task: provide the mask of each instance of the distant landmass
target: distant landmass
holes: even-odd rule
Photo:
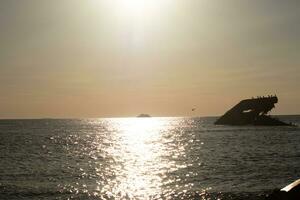
[[[152,117],[148,114],[139,114],[137,117],[141,118],[150,117]]]

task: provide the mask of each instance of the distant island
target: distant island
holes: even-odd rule
[[[136,117],[142,118],[151,117],[149,114],[140,114]]]

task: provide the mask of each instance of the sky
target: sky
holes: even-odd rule
[[[244,98],[276,94],[280,100],[272,114],[300,114],[300,23],[300,0],[228,0],[224,1],[210,0],[86,0],[0,0],[0,118],[34,118],[55,117],[59,118],[96,117],[126,117],[135,116],[141,113],[148,113],[154,116],[213,116],[220,115]],[[197,108],[194,112],[190,111],[193,107]]]

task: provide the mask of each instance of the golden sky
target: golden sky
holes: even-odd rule
[[[273,114],[300,114],[300,94],[299,90],[300,70],[300,0],[282,0],[228,0],[224,1],[208,0],[53,0],[0,0],[0,118],[78,117],[114,117],[135,116],[141,113],[148,113],[154,116],[195,116],[220,115],[243,98],[273,94],[278,94],[279,102]],[[193,107],[198,109],[194,112],[190,112]]]

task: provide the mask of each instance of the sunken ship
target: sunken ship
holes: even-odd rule
[[[269,112],[274,108],[276,103],[278,103],[278,99],[276,95],[275,96],[259,97],[250,99],[246,99],[241,101],[236,105],[228,111],[215,122],[216,125],[251,125],[272,126],[290,126],[291,124],[286,123],[279,120],[268,115]]]

